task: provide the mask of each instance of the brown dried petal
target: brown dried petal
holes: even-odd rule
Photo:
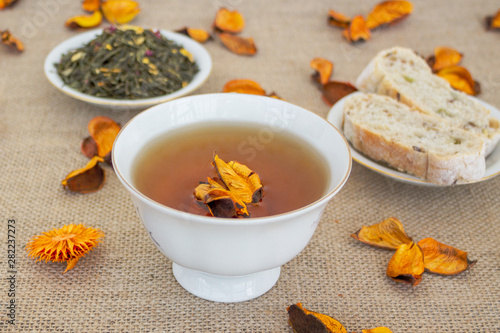
[[[266,95],[265,90],[256,82],[252,80],[246,79],[236,79],[227,82],[224,86],[222,91],[226,93],[227,92],[233,92],[250,94],[261,95]]]
[[[84,28],[92,28],[97,26],[101,24],[103,17],[102,13],[98,10],[96,10],[93,14],[89,15],[82,15],[73,17],[69,19],[65,22],[65,26],[71,29]]]
[[[343,14],[336,11],[330,9],[328,12],[328,24],[334,26],[340,27],[342,28],[346,28],[348,27],[350,22],[351,22],[351,18]]]
[[[378,247],[392,250],[396,250],[401,244],[408,244],[412,242],[412,239],[406,235],[402,224],[398,219],[391,217],[381,222],[370,226],[364,226],[351,236],[356,239],[367,244]]]
[[[289,316],[289,321],[295,333],[312,333],[310,332],[319,333],[347,333],[345,327],[338,321],[326,315],[304,309],[301,303],[290,305],[287,309]]]
[[[0,32],[1,42],[6,45],[11,47],[20,52],[24,51],[24,44],[18,39],[11,34],[9,30],[5,30]]]
[[[485,20],[486,20],[486,26],[488,30],[495,30],[500,29],[500,10],[493,16],[487,16]]]
[[[244,28],[245,24],[245,20],[242,14],[236,10],[232,11],[226,8],[220,8],[216,13],[214,25],[215,29],[224,32],[233,33],[237,33],[241,32]]]
[[[257,51],[253,38],[245,38],[241,37],[228,33],[221,33],[217,35],[226,48],[227,48],[232,52],[239,55],[255,55]]]
[[[411,2],[407,1],[385,1],[375,6],[367,17],[366,23],[367,27],[371,30],[383,25],[390,24],[394,24],[400,21],[408,16],[413,10],[413,6]]]
[[[351,21],[349,25],[343,32],[343,36],[347,41],[351,43],[370,40],[371,34],[366,24],[364,17],[359,15],[354,17]]]
[[[61,182],[64,188],[70,191],[83,194],[87,193],[91,193],[96,191],[100,189],[104,184],[105,180],[105,174],[103,169],[99,166],[99,162],[104,162],[103,158],[98,156],[94,156],[87,164],[84,168],[76,170],[68,174],[65,179]]]
[[[438,71],[436,74],[450,83],[453,88],[464,92],[470,95],[476,95],[480,93],[480,88],[479,83],[474,80],[471,75],[469,71],[465,68],[461,66],[449,66]]]
[[[208,183],[202,183],[195,189],[194,194],[197,200],[202,203],[207,205],[207,207],[212,216],[217,217],[228,218],[242,216],[248,216],[249,214],[245,204],[230,191],[216,181],[208,177]]]
[[[445,275],[456,275],[472,267],[477,261],[470,261],[467,257],[467,252],[463,251],[437,241],[431,238],[426,238],[419,241],[418,243],[424,255],[424,262],[426,270],[433,273]]]
[[[97,145],[94,139],[90,136],[89,136],[82,140],[81,146],[81,150],[84,156],[88,157],[89,159],[97,155]]]
[[[107,117],[103,116],[97,116],[90,120],[88,126],[88,130],[91,136],[95,141],[97,146],[98,152],[98,156],[103,157],[110,153],[115,139],[117,135],[120,130],[120,126],[113,120]]]
[[[313,79],[322,84],[326,84],[330,78],[331,75],[333,71],[334,66],[333,63],[323,58],[317,57],[313,59],[312,59],[310,63],[310,67],[315,70],[315,73],[312,75]]]
[[[459,64],[463,56],[460,52],[452,48],[446,47],[436,47],[432,56],[428,57],[427,62],[434,72],[438,71],[446,67],[457,65]]]
[[[183,28],[175,31],[182,34],[183,34],[200,43],[203,43],[207,41],[212,39],[211,35],[206,31],[202,29],[198,29],[186,27]]]
[[[348,82],[330,81],[322,86],[323,93],[322,98],[328,105],[333,106],[337,101],[346,96],[358,90],[352,84]]]
[[[423,253],[419,246],[413,242],[400,245],[393,256],[390,260],[386,272],[386,274],[394,280],[398,282],[408,283],[414,286],[418,285],[421,281],[424,270],[424,258]]]
[[[376,327],[378,328],[368,329],[362,330],[362,333],[392,333],[392,332],[389,328],[385,327]]]

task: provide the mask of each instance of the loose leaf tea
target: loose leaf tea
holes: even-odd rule
[[[69,190],[69,191],[83,194],[90,193],[97,191],[103,187],[105,180],[105,174],[104,170],[100,167],[99,163],[104,161],[103,157],[95,156],[87,163],[86,167],[73,171],[67,175],[65,179],[61,183],[65,189]]]
[[[0,35],[2,44],[6,45],[20,52],[24,51],[24,44],[18,39],[11,34],[9,30],[3,30],[5,31],[0,31]]]
[[[87,44],[62,56],[61,62],[55,65],[58,73],[65,84],[81,92],[99,97],[119,99],[137,99],[154,97],[169,94],[182,88],[190,82],[198,71],[197,65],[193,60],[191,54],[181,46],[161,35],[162,33],[131,26],[123,26],[119,28],[112,27],[104,29],[103,33]]]
[[[451,66],[458,65],[463,57],[463,54],[452,48],[448,47],[436,47],[434,50],[434,54],[428,57],[426,61],[432,69],[435,72],[447,67]]]
[[[364,226],[355,233],[350,235],[353,238],[370,245],[386,249],[395,250],[402,244],[408,244],[412,242],[412,239],[406,235],[402,224],[398,219],[391,217],[379,223],[369,226]]]
[[[69,19],[65,22],[65,26],[71,29],[84,28],[90,28],[95,27],[101,24],[103,17],[102,18],[102,13],[98,10],[97,10],[91,15],[82,15],[73,17]]]
[[[315,73],[312,75],[313,79],[321,84],[325,84],[328,82],[333,71],[334,66],[333,63],[323,58],[317,57],[313,59],[312,59],[310,63],[310,67],[315,70]]]
[[[104,15],[109,22],[115,25],[118,24],[124,24],[128,23],[133,20],[140,11],[139,5],[136,1],[128,0],[106,0],[101,4],[101,8]]]
[[[343,28],[347,28],[351,22],[351,18],[339,12],[338,12],[331,9],[328,12],[328,24],[334,26],[340,27]]]
[[[371,35],[370,31],[367,26],[364,17],[359,15],[353,18],[346,29],[342,32],[343,37],[349,42],[353,43],[354,42],[366,41],[370,39]]]
[[[78,225],[70,224],[58,229],[54,229],[33,237],[25,247],[31,258],[37,258],[36,262],[41,261],[64,262],[68,263],[66,269],[63,273],[71,269],[75,266],[79,259],[83,257],[97,246],[105,235],[100,229],[85,226],[81,224]]]
[[[394,24],[402,20],[408,16],[413,10],[413,6],[411,2],[407,1],[385,1],[376,5],[367,17],[366,22],[367,28],[371,30],[384,25],[390,24]]]
[[[205,42],[212,39],[212,36],[206,31],[202,29],[197,29],[188,27],[184,27],[184,28],[177,30],[176,32],[183,34],[200,43],[204,43]]]
[[[289,317],[289,322],[295,333],[347,333],[346,329],[341,323],[329,316],[319,313],[307,310],[308,309],[303,308],[301,303],[290,305],[287,309]]]
[[[486,24],[486,28],[489,30],[500,30],[500,10],[496,12],[497,13],[493,16],[487,16],[485,19]]]
[[[223,7],[218,9],[215,16],[214,27],[216,31],[231,33],[233,34],[241,32],[245,26],[245,22],[244,18],[242,14],[236,10],[230,10]]]
[[[481,91],[479,83],[473,79],[471,74],[465,67],[459,66],[450,66],[442,69],[436,72],[436,76],[437,75],[449,82],[451,86],[455,89],[462,91],[470,95],[478,95]]]
[[[394,280],[398,282],[408,283],[414,286],[418,285],[422,279],[422,275],[424,272],[424,256],[422,251],[416,243],[411,242],[408,244],[403,244],[398,247],[395,253],[388,263],[386,274]]]
[[[455,275],[464,271],[473,266],[477,262],[468,260],[467,256],[467,252],[465,252],[450,246],[439,242],[431,238],[426,238],[419,241],[418,244],[422,250],[424,255],[424,262],[426,270],[433,273],[445,275]]]
[[[255,55],[257,51],[256,45],[255,44],[253,38],[246,38],[238,36],[228,33],[219,33],[218,36],[225,47],[235,54],[242,55],[249,55],[247,56]]]

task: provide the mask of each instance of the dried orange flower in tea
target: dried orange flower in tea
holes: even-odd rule
[[[424,262],[426,270],[433,273],[445,275],[456,275],[472,267],[477,262],[468,260],[467,256],[467,252],[463,251],[437,241],[431,238],[426,238],[419,241],[418,243],[424,255]]]
[[[82,9],[89,12],[93,12],[99,10],[101,3],[101,1],[99,0],[83,0],[82,5]]]
[[[376,327],[378,328],[368,329],[364,329],[363,328],[362,333],[392,333],[392,332],[389,328],[385,327]]]
[[[231,80],[227,82],[224,86],[222,91],[226,93],[229,92],[233,92],[249,94],[260,95],[266,95],[265,90],[256,82],[252,80],[248,79],[234,79],[236,80]]]
[[[256,45],[255,44],[253,38],[245,38],[228,33],[221,33],[217,35],[226,48],[227,48],[232,52],[239,55],[255,55],[257,51]]]
[[[245,26],[245,22],[244,18],[242,14],[236,10],[230,10],[226,8],[222,7],[216,13],[214,24],[214,28],[219,31],[230,33],[238,33],[242,31]]]
[[[410,244],[412,240],[405,232],[402,224],[397,218],[391,217],[379,223],[369,226],[364,226],[351,236],[356,239],[367,244],[378,247],[392,250],[396,250],[401,244]]]
[[[487,30],[496,30],[500,29],[500,10],[493,16],[488,16],[485,18]]]
[[[408,244],[401,244],[397,249],[395,253],[388,263],[386,274],[394,280],[398,282],[408,283],[414,286],[418,285],[422,279],[422,275],[424,272],[424,256],[422,251],[416,243],[411,242]]]
[[[323,58],[317,57],[312,59],[310,63],[310,67],[315,70],[315,73],[312,75],[313,79],[322,84],[326,84],[329,80],[334,68],[334,67],[333,63]]]
[[[452,87],[456,89],[464,92],[470,95],[478,95],[481,91],[479,83],[473,79],[469,71],[465,68],[461,66],[450,66],[442,69],[436,72],[436,76],[437,75],[449,82]]]
[[[25,247],[31,258],[37,258],[36,262],[41,261],[66,262],[67,266],[65,272],[71,269],[75,266],[79,259],[83,257],[101,242],[101,238],[105,236],[103,232],[99,229],[85,226],[81,224],[78,225],[71,224],[65,225],[61,228],[52,230],[33,237]]]
[[[323,85],[322,86],[322,94],[323,92],[322,98],[328,105],[333,106],[337,101],[346,96],[358,90],[357,88],[348,82],[330,81]]]
[[[81,15],[73,17],[69,19],[65,22],[65,26],[71,29],[84,28],[92,28],[97,26],[101,24],[103,18],[102,14],[99,10],[95,10],[92,15]]]
[[[449,47],[436,47],[434,50],[434,54],[427,58],[427,62],[434,72],[438,71],[446,67],[458,65],[463,57],[461,53],[454,49]]]
[[[113,24],[125,24],[133,20],[140,11],[139,5],[136,1],[128,0],[108,0],[101,3],[101,8],[104,15],[109,22]]]
[[[353,43],[354,42],[366,41],[370,39],[371,35],[370,31],[367,26],[364,17],[360,15],[353,17],[348,27],[344,30],[342,34],[345,39],[349,42]]]
[[[69,190],[69,191],[83,194],[90,193],[100,190],[104,184],[105,180],[105,174],[104,170],[100,167],[99,163],[105,162],[103,158],[98,156],[94,156],[87,164],[86,166],[80,169],[73,171],[67,175],[65,179],[61,183],[65,189]]]
[[[11,6],[13,5],[18,1],[16,0],[0,0],[0,10]]]
[[[5,31],[0,31],[0,35],[2,44],[6,45],[20,52],[24,51],[24,44],[18,39],[11,34],[9,30],[3,30]]]
[[[343,28],[347,28],[351,22],[351,18],[339,12],[330,9],[328,12],[328,24],[334,26],[340,27]]]
[[[185,35],[198,42],[203,43],[211,39],[212,39],[211,35],[206,31],[202,29],[198,29],[187,27],[183,28],[175,31],[177,32]]]
[[[347,333],[346,329],[340,322],[329,316],[308,310],[304,308],[300,302],[287,307],[287,311],[289,316],[289,322],[295,333],[308,333],[312,332],[319,333]]]
[[[215,180],[208,177],[208,183],[202,183],[195,188],[194,195],[197,200],[207,206],[211,215],[215,217],[223,217],[228,218],[242,216],[249,216],[247,208],[244,202],[236,194],[225,188],[226,187]]]
[[[408,16],[413,10],[413,6],[411,2],[407,1],[385,1],[376,5],[372,10],[367,17],[366,22],[367,28],[371,30],[386,24],[394,24],[400,21]]]

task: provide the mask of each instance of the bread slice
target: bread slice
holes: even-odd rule
[[[450,126],[438,118],[423,114],[389,97],[375,94],[354,93],[345,100],[343,113],[344,117],[343,129],[344,135],[354,148],[377,161],[382,161],[401,171],[409,173],[440,185],[449,185],[457,182],[472,182],[481,179],[485,172],[485,145],[484,140],[469,132]]]
[[[472,132],[486,140],[486,156],[493,150],[500,139],[500,124],[497,119],[491,117],[488,110],[478,102],[467,95],[452,88],[447,81],[433,74],[431,69],[423,58],[418,55],[411,49],[399,47],[395,47],[379,52],[376,56],[362,72],[355,83],[360,91],[377,93],[390,96],[426,114],[438,117],[453,126]]]

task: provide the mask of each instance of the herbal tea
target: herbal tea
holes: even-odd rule
[[[289,133],[266,130],[259,127],[233,123],[229,126],[214,123],[187,127],[160,137],[148,144],[138,157],[133,168],[133,183],[138,190],[150,198],[166,206],[198,215],[221,216],[212,213],[213,207],[203,204],[203,196],[211,189],[220,195],[218,199],[231,199],[244,212],[237,216],[250,217],[261,217],[285,213],[308,205],[322,197],[325,193],[329,179],[329,173],[326,162],[314,148]],[[238,192],[243,183],[249,186],[247,193],[248,200],[240,204],[238,200],[246,195]],[[239,179],[228,179],[232,177],[239,177]],[[239,181],[235,186],[230,184]]]

